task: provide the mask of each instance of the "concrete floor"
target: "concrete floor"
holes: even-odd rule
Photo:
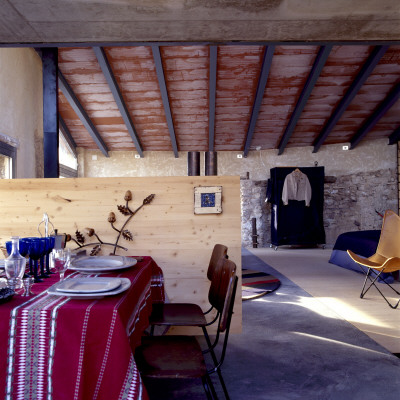
[[[223,368],[223,374],[232,399],[259,400],[269,399],[290,400],[300,399],[315,400],[397,400],[400,386],[400,360],[326,306],[313,298],[307,292],[245,250],[243,254],[243,265],[252,269],[256,269],[275,274],[283,283],[276,292],[255,300],[243,302],[243,334],[232,334],[229,341],[227,355]],[[151,399],[176,399],[191,400],[204,399],[205,395],[200,381],[178,381],[170,382],[148,381],[146,385]],[[217,379],[213,380],[222,398],[223,394]]]

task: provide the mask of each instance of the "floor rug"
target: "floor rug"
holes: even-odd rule
[[[265,295],[274,291],[279,288],[280,284],[280,280],[274,276],[266,273],[254,270],[246,269],[242,269],[242,300],[247,300],[257,298]]]

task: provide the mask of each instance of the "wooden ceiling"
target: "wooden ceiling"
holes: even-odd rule
[[[354,148],[360,141],[387,138],[394,144],[400,135],[400,45],[383,46],[357,45],[284,45],[268,46],[240,44],[214,46],[186,45],[156,46],[59,48],[59,70],[87,118],[83,123],[61,84],[59,91],[59,114],[65,124],[64,133],[71,136],[76,146],[88,149],[101,149],[106,156],[109,151],[138,151],[142,156],[144,151],[171,151],[178,157],[177,151],[237,151],[246,154],[255,148],[276,149],[281,155],[287,147],[314,146],[312,151],[317,151],[322,144],[349,143]],[[94,132],[89,133],[84,124],[93,123]],[[104,72],[107,65],[110,76]]]

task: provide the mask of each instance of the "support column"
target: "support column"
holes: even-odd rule
[[[200,152],[196,151],[189,151],[187,156],[188,158],[188,176],[200,176]]]
[[[218,175],[217,168],[217,152],[213,151],[207,151],[209,152],[205,152],[205,175],[208,176]]]
[[[58,107],[58,48],[41,48],[43,69],[43,144],[44,166],[44,178],[59,178],[59,158],[58,154],[59,142]]]

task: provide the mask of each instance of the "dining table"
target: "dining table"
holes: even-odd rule
[[[65,280],[97,276],[125,278],[129,279],[131,286],[121,293],[113,295],[96,295],[85,297],[53,294],[52,290],[60,279],[57,273],[32,285],[32,296],[23,296],[17,292],[11,300],[0,305],[0,381],[5,399],[82,400],[96,399],[103,400],[148,399],[147,393],[142,381],[134,359],[134,350],[140,344],[141,338],[149,324],[148,319],[152,309],[152,303],[165,302],[165,296],[162,271],[153,258],[146,256],[137,256],[135,265],[119,270],[105,271],[100,275],[96,273],[87,273],[77,270],[67,270]]]

